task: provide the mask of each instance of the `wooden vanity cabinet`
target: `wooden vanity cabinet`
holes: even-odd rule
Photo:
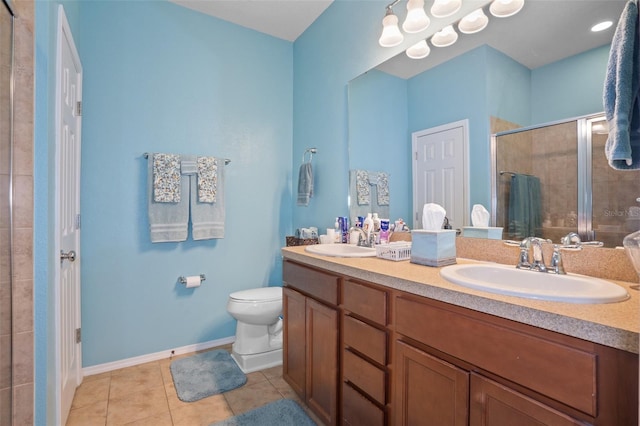
[[[578,425],[607,426],[638,426],[638,355],[513,321],[285,260],[283,268],[284,353],[283,377],[326,425],[469,426],[555,426]]]
[[[338,341],[339,319],[337,307],[340,278],[334,275],[285,261],[283,267],[283,276],[284,280],[283,297],[284,338],[283,377],[292,387],[301,399],[306,403],[325,425],[338,425]]]
[[[349,279],[344,279],[342,283],[342,333],[341,337],[342,347],[342,381],[341,416],[343,425],[354,425],[381,426],[388,424],[386,407],[389,401],[388,396],[388,333],[387,328],[389,295],[387,291],[377,287]]]
[[[569,425],[637,426],[638,418],[638,356],[574,338],[432,300],[399,293],[394,299],[395,324],[394,361],[394,409],[396,425],[467,425],[473,426],[534,425],[560,426]]]

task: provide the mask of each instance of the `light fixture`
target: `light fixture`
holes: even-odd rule
[[[501,18],[513,16],[521,10],[524,4],[524,0],[494,0],[490,6],[490,11],[493,16]]]
[[[450,16],[454,14],[460,10],[462,2],[461,0],[435,0],[431,8],[431,13],[434,17],[438,18],[442,18]]]
[[[463,33],[468,34],[473,34],[478,32],[484,29],[488,24],[488,17],[484,13],[482,9],[480,8],[462,18],[458,25],[458,29]]]
[[[454,30],[452,25],[448,25],[440,31],[434,34],[431,39],[432,44],[437,47],[446,47],[450,46],[456,42],[458,38],[458,34]]]
[[[388,6],[385,16],[383,19],[383,29],[379,42],[380,46],[385,47],[391,47],[399,45],[403,40],[404,38],[398,27],[398,19],[396,15],[394,15],[391,6]]]
[[[417,43],[406,50],[406,54],[409,58],[414,59],[422,59],[428,56],[430,52],[430,49],[426,41],[427,40],[422,40]]]
[[[603,31],[609,28],[613,25],[613,22],[611,21],[603,21],[593,26],[591,29],[592,32],[598,32]]]
[[[402,27],[405,32],[410,33],[416,33],[424,30],[430,25],[430,19],[426,14],[424,8],[424,0],[408,0],[407,5],[407,15]]]

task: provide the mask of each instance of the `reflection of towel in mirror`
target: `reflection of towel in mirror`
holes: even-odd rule
[[[511,185],[509,197],[509,233],[511,237],[524,238],[532,236],[537,236],[536,231],[540,229],[542,224],[540,179],[536,177],[522,174],[514,174],[511,179]]]
[[[350,207],[349,212],[352,219],[357,216],[362,216],[366,217],[367,213],[378,213],[379,218],[389,218],[390,211],[389,174],[382,172],[377,172],[353,169],[349,171],[349,193]],[[366,191],[363,190],[362,184],[366,184]]]
[[[297,206],[308,206],[310,199],[313,195],[314,182],[313,173],[311,162],[304,162],[300,167],[299,172],[298,189]]]
[[[617,26],[611,46],[610,54],[606,72],[604,88],[604,108],[609,127],[609,134],[605,148],[605,153],[611,167],[615,169],[640,169],[640,101],[639,97],[640,83],[640,41],[637,27],[639,18],[637,0],[630,0],[625,7]]]
[[[178,174],[178,202],[170,202],[164,201],[158,202],[154,200],[154,163],[153,158],[150,154],[148,161],[148,215],[150,230],[150,238],[152,243],[185,241],[188,236],[189,208],[189,177],[183,178]]]

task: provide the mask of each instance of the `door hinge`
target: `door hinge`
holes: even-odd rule
[[[78,214],[76,215],[75,226],[78,231],[81,227],[81,214]]]
[[[417,162],[418,158],[418,152],[416,152],[418,151],[414,152],[414,158]]]
[[[76,344],[81,343],[81,328],[77,328],[75,331],[75,342]]]
[[[78,116],[82,116],[82,101],[77,101],[76,104],[76,115]]]

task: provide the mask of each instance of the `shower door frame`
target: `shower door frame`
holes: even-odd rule
[[[593,229],[592,170],[592,123],[606,119],[603,112],[580,116],[496,133],[491,135],[490,153],[491,157],[491,226],[497,226],[497,189],[498,182],[497,157],[497,137],[524,132],[567,123],[576,122],[577,152],[578,165],[577,174],[577,232],[583,241],[593,241],[596,233]]]

